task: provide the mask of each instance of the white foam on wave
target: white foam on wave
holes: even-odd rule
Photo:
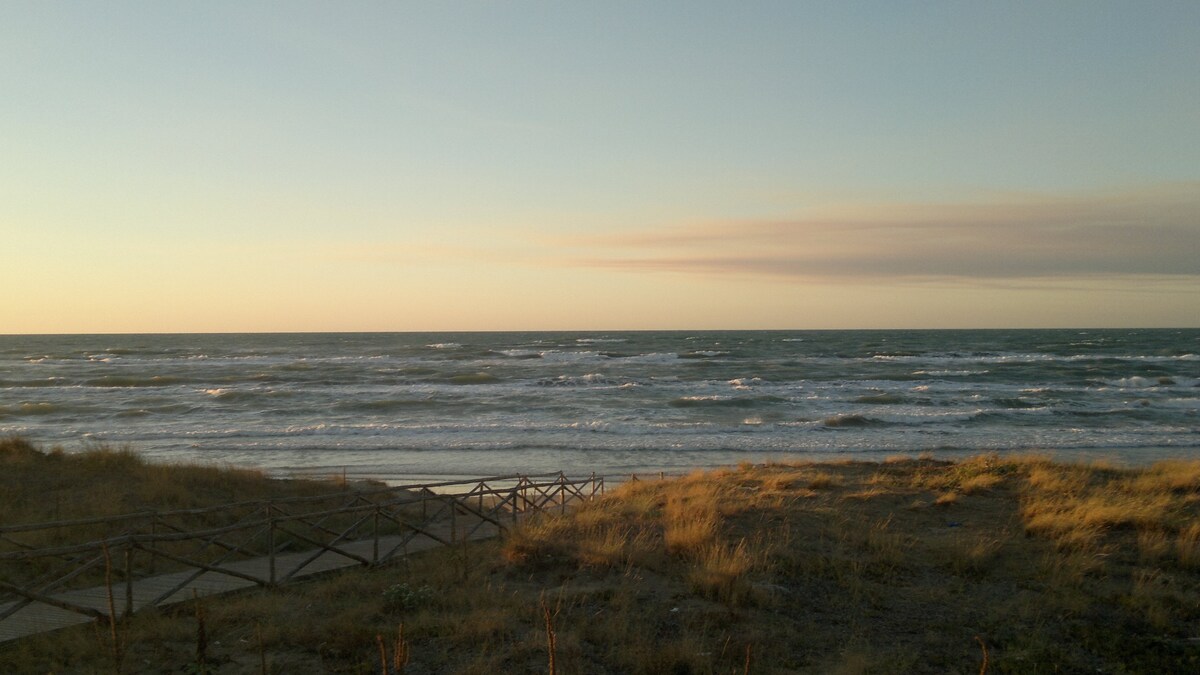
[[[730,385],[736,390],[750,390],[754,386],[762,385],[763,379],[756,377],[752,377],[750,378],[737,378],[726,381]]]
[[[1127,388],[1141,389],[1166,386],[1177,384],[1177,381],[1171,378],[1161,377],[1129,376],[1131,377],[1122,378],[1115,380],[1105,381],[1108,385],[1121,388]]]
[[[550,350],[540,352],[543,361],[551,363],[580,363],[598,361],[606,358],[597,352],[593,351],[564,351]]]
[[[502,350],[497,350],[495,353],[512,358],[520,358],[543,357],[545,353],[537,350],[525,349],[504,349]]]
[[[602,373],[596,372],[578,376],[564,374],[550,379],[539,380],[538,384],[545,386],[595,386],[614,385],[615,383],[613,379]]]
[[[622,358],[622,362],[642,363],[651,364],[672,364],[680,360],[678,354],[674,353],[660,353],[654,352],[652,353],[640,354]]]

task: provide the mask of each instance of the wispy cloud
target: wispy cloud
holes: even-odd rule
[[[1161,277],[1200,276],[1200,183],[1185,183],[1115,193],[1063,197],[1023,196],[969,203],[883,205],[869,208],[832,209],[814,216],[787,220],[714,222],[575,240],[573,264],[617,269],[793,278],[922,280],[927,279],[1004,280],[1148,276]]]

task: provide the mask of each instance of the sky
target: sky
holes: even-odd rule
[[[0,334],[297,331],[746,329],[1198,326],[1200,313],[1200,1],[806,2],[223,2],[50,2],[15,0],[0,9]]]

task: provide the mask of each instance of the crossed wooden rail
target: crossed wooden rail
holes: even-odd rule
[[[479,479],[406,485],[269,501],[249,501],[209,508],[124,514],[115,516],[0,527],[0,642],[95,619],[111,621],[141,609],[249,587],[273,587],[320,573],[353,566],[372,567],[388,563],[411,551],[476,539],[505,531],[529,513],[556,509],[563,511],[573,502],[591,500],[604,491],[604,477],[571,478],[558,474],[496,476]]]

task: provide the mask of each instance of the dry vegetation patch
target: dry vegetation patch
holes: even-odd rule
[[[567,514],[544,514],[497,541],[431,551],[389,568],[350,574],[285,590],[205,601],[211,672],[287,672],[379,673],[381,641],[390,646],[402,624],[408,655],[405,673],[547,672],[551,651],[558,673],[743,673],[754,673],[979,672],[987,650],[987,672],[1196,672],[1200,665],[1200,464],[1177,463],[1136,470],[990,455],[954,463],[926,459],[818,465],[751,465],[678,479],[628,483]],[[180,611],[136,616],[128,628],[127,673],[149,662],[182,673],[195,658],[196,615]],[[90,672],[108,667],[93,632],[79,629],[4,647],[0,656],[33,672]],[[409,603],[395,601],[397,585],[435,591]]]

